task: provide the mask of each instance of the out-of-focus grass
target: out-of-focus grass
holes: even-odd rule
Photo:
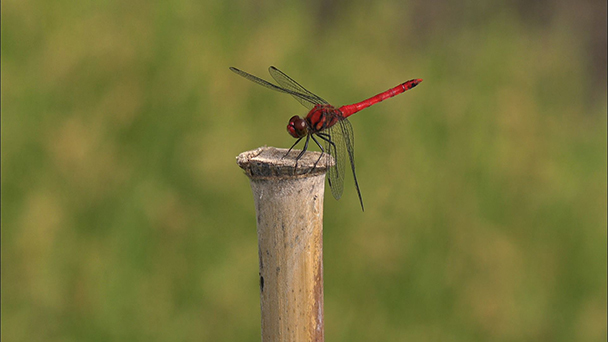
[[[290,98],[255,86],[227,71],[231,64],[267,79],[266,66],[274,64],[335,105],[358,101],[413,77],[426,79],[418,88],[351,117],[357,136],[357,168],[367,211],[361,214],[351,180],[340,203],[328,196],[325,211],[325,287],[326,337],[328,341],[414,340],[419,341],[598,341],[606,339],[606,113],[605,65],[599,84],[585,41],[595,33],[580,27],[572,11],[546,9],[551,19],[534,26],[512,8],[450,5],[435,13],[431,4],[391,2],[362,3],[336,8],[321,1],[313,6],[235,2],[42,2],[3,1],[2,11],[2,337],[5,341],[184,341],[259,341],[259,310],[255,221],[250,188],[233,159],[240,152],[266,144],[285,147],[293,143],[284,130],[289,116],[306,111]]]

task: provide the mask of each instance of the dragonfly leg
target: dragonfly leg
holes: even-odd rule
[[[329,135],[324,133],[317,133],[317,137],[318,136],[325,141],[330,145],[329,154],[333,154],[331,153],[331,149],[333,146],[334,154],[338,151],[335,144],[331,139]],[[315,141],[320,148],[321,146],[317,141],[315,139]],[[321,148],[323,152],[326,152],[322,149],[324,148]]]
[[[318,163],[325,153],[325,150],[315,137],[311,135],[311,137],[316,144],[320,149],[322,153],[321,154],[315,163],[314,162],[313,169],[312,167],[309,171],[309,173],[313,171],[316,167]]]
[[[298,166],[298,162],[307,150],[311,135],[310,134],[306,136],[306,138],[303,150],[302,150],[296,158],[295,163],[294,174]]]
[[[323,133],[317,133],[317,137],[318,136],[322,139],[330,144],[334,149],[334,151],[336,151],[336,147],[334,142],[331,141],[331,138],[329,134]],[[330,150],[330,155],[331,153],[331,148]]]
[[[301,141],[303,137],[299,138],[298,138],[295,143],[291,146],[287,152],[281,159],[285,158],[297,144]]]
[[[329,144],[329,149],[328,153],[333,156],[337,158],[337,148],[335,144],[331,139],[331,135],[324,133],[317,133],[317,136],[324,140],[325,141]],[[335,170],[338,174],[340,168],[335,168]],[[328,181],[331,187],[331,181],[328,177]],[[337,163],[337,160],[333,161]],[[333,149],[333,155],[332,152],[332,147]],[[315,140],[315,142],[319,143]]]

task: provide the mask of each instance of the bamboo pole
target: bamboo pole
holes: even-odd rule
[[[324,341],[323,280],[323,249],[322,232],[323,200],[326,166],[323,157],[314,168],[315,163],[319,158],[319,152],[306,152],[295,167],[295,158],[300,151],[293,151],[285,157],[287,150],[268,147],[264,147],[238,155],[237,162],[250,178],[255,202],[259,250],[259,262],[262,342],[284,341],[295,342]]]

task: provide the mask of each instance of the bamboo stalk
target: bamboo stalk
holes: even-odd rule
[[[295,342],[324,341],[323,280],[323,251],[322,228],[324,183],[326,168],[324,157],[315,165],[321,155],[317,152],[306,152],[298,162],[298,168],[295,167],[295,158],[300,151],[292,151],[289,156],[285,157],[287,150],[268,147],[263,147],[255,150],[242,153],[238,158],[238,163],[250,178],[255,201],[259,250],[259,262],[262,342],[284,341]]]

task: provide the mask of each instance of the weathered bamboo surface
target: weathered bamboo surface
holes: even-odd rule
[[[323,282],[323,200],[326,166],[324,157],[319,160],[320,152],[308,152],[299,160],[297,170],[295,166],[295,158],[300,151],[292,151],[289,156],[285,157],[287,150],[263,147],[252,151],[242,153],[238,158],[238,163],[250,178],[255,201],[259,250],[259,264],[262,331],[262,342],[277,341],[301,342],[324,341]]]

